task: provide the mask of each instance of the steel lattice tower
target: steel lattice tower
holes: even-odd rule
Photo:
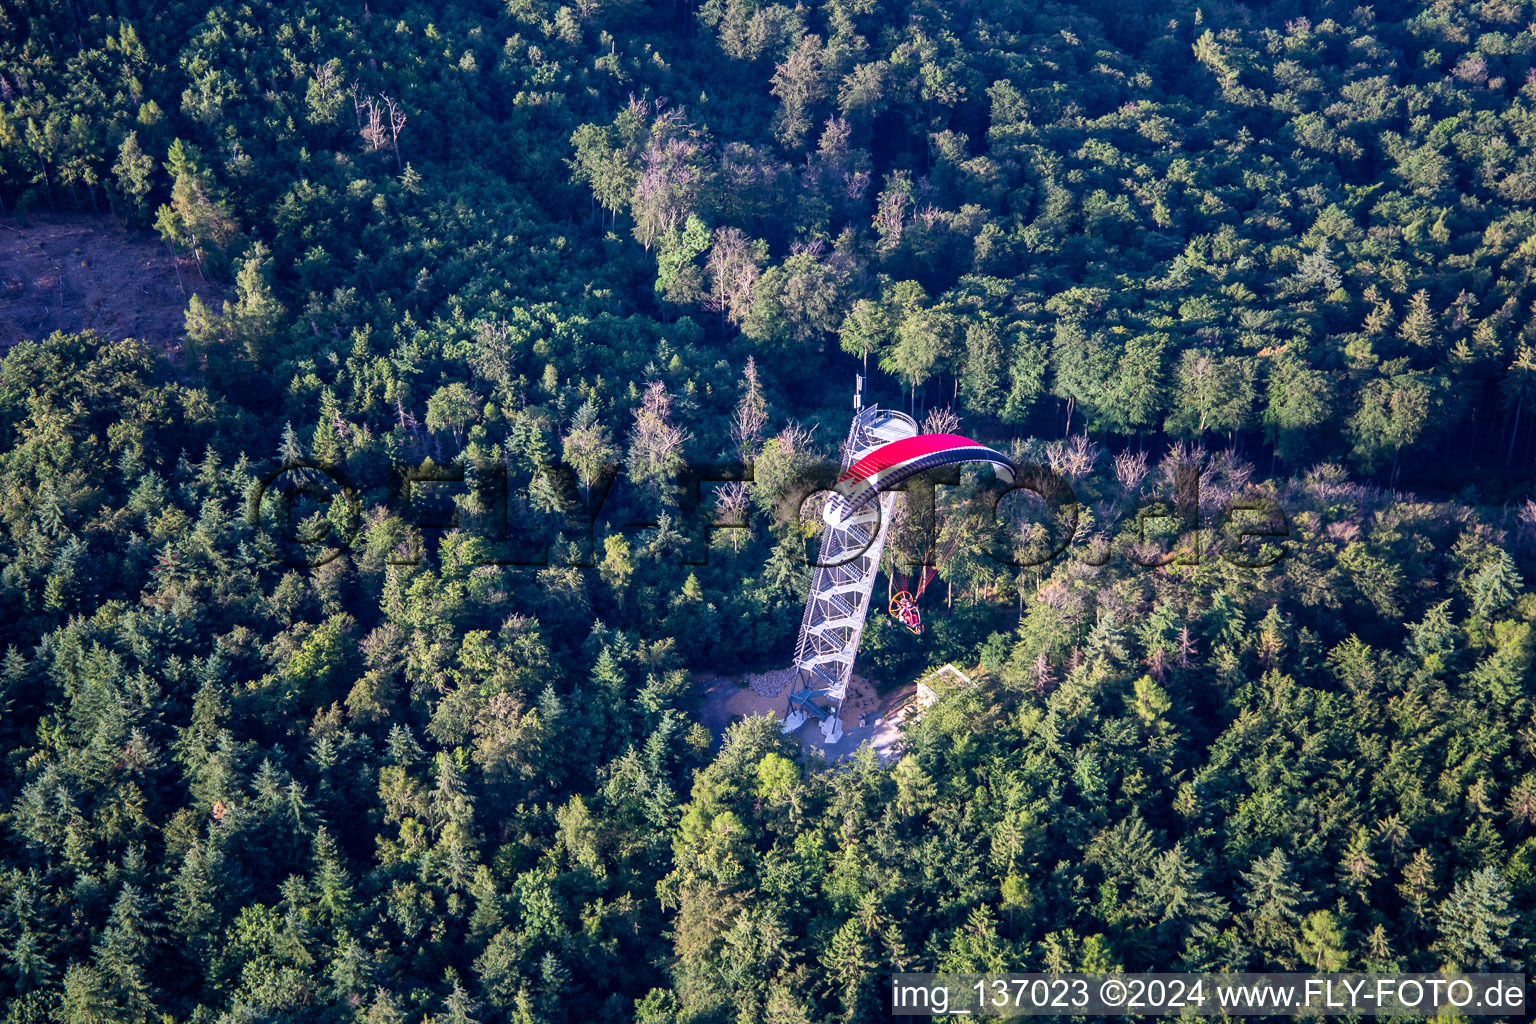
[[[794,662],[795,672],[782,729],[788,733],[800,727],[810,716],[818,719],[827,744],[839,741],[843,732],[840,714],[866,618],[895,496],[887,492],[846,519],[846,501],[838,494],[829,495],[823,515],[827,524],[801,624]],[[856,394],[854,415],[842,458],[842,471],[876,447],[919,434],[917,422],[903,413],[872,406],[861,408]]]

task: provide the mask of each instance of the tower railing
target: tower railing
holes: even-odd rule
[[[836,743],[844,733],[839,713],[848,688],[896,495],[884,494],[849,517],[843,497],[829,495],[823,515],[826,526],[803,617],[795,653],[794,676],[783,726],[785,733],[797,729],[813,716],[819,720],[826,743]],[[917,422],[903,413],[870,405],[855,413],[842,455],[842,471],[878,446],[918,434]]]

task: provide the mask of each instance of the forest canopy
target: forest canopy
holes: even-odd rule
[[[778,1023],[883,1020],[882,979],[897,970],[1520,970],[1536,939],[1536,6],[1529,0],[1344,4],[819,0],[190,3],[25,0],[0,7],[0,231],[24,233],[64,221],[128,226],[173,256],[187,279],[183,331],[128,339],[32,328],[0,361],[0,998],[5,1022]],[[785,495],[839,449],[855,374],[867,374],[866,399],[908,410],[932,432],[960,431],[1071,483],[1071,537],[1021,499],[974,529],[975,473],[930,488],[933,516],[905,504],[885,557],[891,579],[944,547],[920,638],[872,613],[859,669],[890,690],[950,661],[975,674],[908,728],[899,760],[862,750],[831,766],[762,717],[706,729],[695,678],[787,665],[806,594],[806,529]],[[1245,542],[1264,559],[1215,558],[1222,519],[1242,503],[1283,511],[1284,529]],[[751,464],[692,503],[676,484],[687,466]]]

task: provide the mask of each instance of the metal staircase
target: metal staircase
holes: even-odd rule
[[[843,733],[839,710],[847,691],[878,568],[895,495],[887,493],[846,519],[846,503],[840,495],[830,494],[822,515],[827,525],[801,625],[794,663],[795,672],[782,729],[791,733],[812,717],[818,718],[826,744],[837,743]],[[843,470],[878,446],[919,434],[917,422],[905,414],[872,406],[860,408],[858,396],[842,461]]]

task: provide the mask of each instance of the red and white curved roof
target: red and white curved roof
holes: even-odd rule
[[[1013,465],[1002,454],[971,439],[956,434],[922,434],[881,445],[857,460],[840,476],[833,490],[844,497],[849,511],[855,510],[874,498],[878,493],[896,486],[912,476],[934,467],[974,461],[991,463],[999,476],[1011,484],[1014,478]]]

